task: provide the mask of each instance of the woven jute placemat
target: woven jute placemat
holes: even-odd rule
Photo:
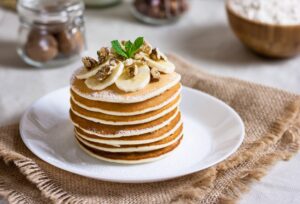
[[[123,184],[106,182],[85,178],[56,168],[40,160],[27,149],[22,142],[19,135],[18,125],[7,126],[0,128],[0,194],[6,198],[12,203],[47,203],[51,202],[60,203],[137,203],[234,203],[250,186],[252,182],[258,180],[266,174],[268,169],[279,160],[287,160],[299,150],[300,132],[299,96],[279,90],[235,79],[215,76],[196,70],[178,57],[170,56],[171,60],[176,64],[178,72],[182,74],[182,84],[206,92],[224,101],[238,112],[244,121],[246,129],[245,139],[240,149],[228,159],[208,169],[186,176],[168,181],[142,184]]]

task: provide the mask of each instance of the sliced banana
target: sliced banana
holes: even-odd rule
[[[174,72],[175,68],[175,65],[169,61],[162,60],[158,61],[155,61],[146,56],[144,56],[144,58],[145,60],[148,65],[148,66],[152,67],[156,67],[158,70],[159,71],[167,74],[170,73]]]
[[[95,75],[102,67],[107,65],[109,64],[109,60],[107,60],[107,61],[100,65],[90,70],[85,69],[81,69],[83,70],[78,74],[75,76],[79,79],[86,79],[91,77]]]
[[[111,85],[120,77],[123,71],[124,67],[123,63],[119,63],[113,70],[112,72],[105,80],[101,81],[97,80],[95,77],[91,77],[85,80],[85,85],[86,83],[87,87],[93,90],[102,90]]]
[[[128,73],[124,72],[118,79],[115,83],[118,88],[126,92],[131,92],[136,91],[142,89],[149,84],[150,80],[150,69],[147,65],[143,65],[139,67],[138,66],[138,71],[136,75],[134,77],[130,78],[128,75]]]

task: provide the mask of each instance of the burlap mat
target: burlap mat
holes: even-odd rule
[[[246,136],[242,145],[236,153],[225,161],[206,170],[187,176],[164,182],[141,184],[122,184],[98,181],[71,174],[47,164],[36,157],[25,147],[20,138],[17,125],[0,128],[0,186],[0,194],[7,198],[11,203],[49,203],[50,201],[62,203],[168,203],[234,203],[254,180],[258,180],[266,174],[267,169],[279,160],[287,160],[299,150],[300,128],[299,110],[300,104],[298,96],[283,91],[230,78],[219,77],[197,71],[177,57],[171,56],[172,60],[176,63],[178,72],[182,73],[182,81],[184,85],[206,92],[219,98],[234,108],[240,115],[245,123],[246,129]]]

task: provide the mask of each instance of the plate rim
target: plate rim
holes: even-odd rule
[[[191,168],[190,170],[177,173],[173,174],[170,174],[170,176],[161,177],[146,179],[114,179],[113,176],[109,177],[101,177],[91,176],[83,172],[85,171],[80,171],[73,168],[68,168],[62,165],[57,164],[57,162],[51,160],[47,160],[39,155],[37,151],[32,148],[28,141],[27,142],[25,138],[26,133],[24,133],[24,125],[26,117],[35,105],[45,97],[56,92],[62,91],[62,90],[71,88],[68,86],[64,86],[66,87],[59,88],[48,93],[42,96],[33,102],[26,110],[23,114],[20,121],[19,128],[21,138],[26,147],[36,156],[43,161],[55,167],[74,174],[85,177],[98,180],[119,183],[144,183],[159,182],[169,180],[180,177],[185,176],[201,171],[213,166],[225,160],[229,157],[236,152],[241,145],[244,139],[245,135],[245,125],[239,114],[230,106],[223,101],[211,95],[200,90],[194,89],[186,86],[182,86],[182,90],[186,89],[187,90],[193,92],[200,92],[195,94],[201,94],[210,99],[216,101],[221,105],[229,110],[239,122],[239,124],[241,127],[241,134],[239,135],[239,139],[233,148],[224,155],[215,161],[209,164],[202,166],[202,168]]]

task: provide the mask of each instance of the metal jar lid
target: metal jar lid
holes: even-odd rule
[[[38,24],[47,24],[64,23],[69,21],[78,16],[83,15],[84,7],[84,3],[80,0],[19,0],[18,3],[17,8],[20,20],[22,22]]]

